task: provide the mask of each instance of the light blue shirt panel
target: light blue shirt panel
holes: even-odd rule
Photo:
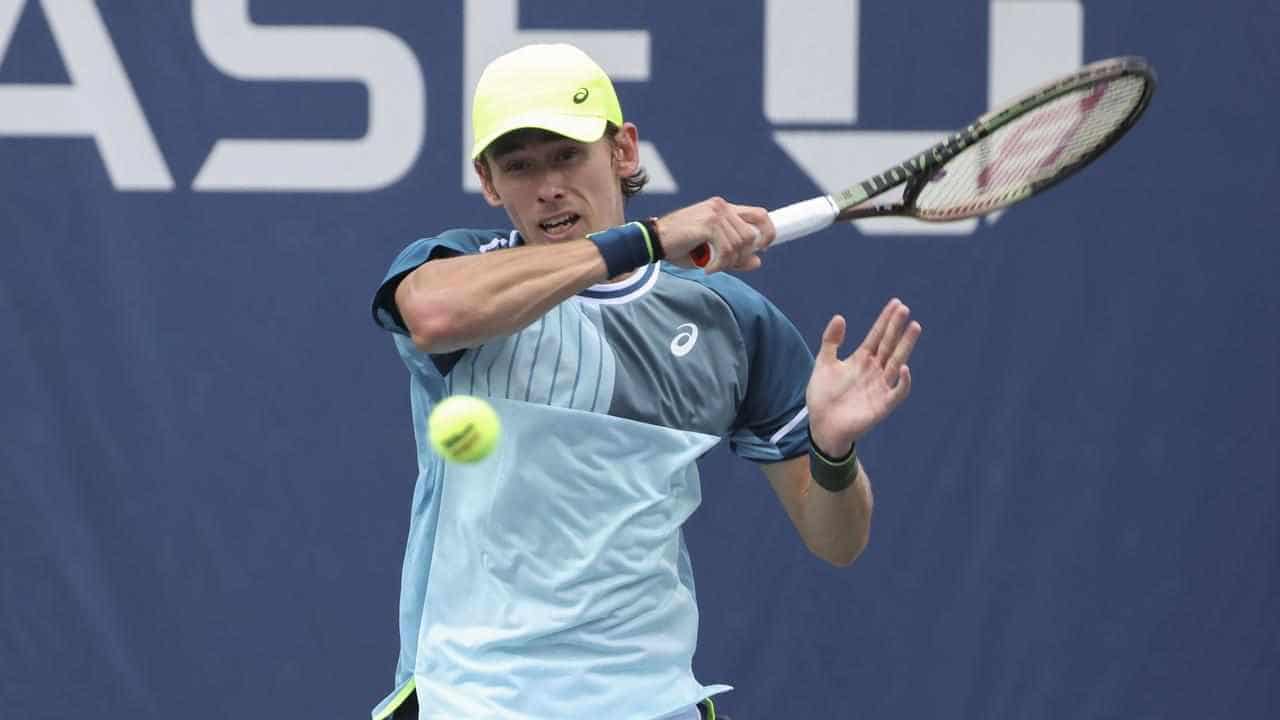
[[[410,369],[410,398],[412,421],[417,447],[418,476],[414,488],[410,518],[410,524],[402,570],[400,601],[400,628],[418,628],[422,616],[427,580],[430,574],[431,553],[439,517],[440,502],[434,487],[444,463],[425,445],[426,421],[434,397],[443,394],[444,382],[433,364],[414,348],[411,340],[401,335],[393,335],[397,347]],[[398,688],[413,677],[417,652],[417,635],[402,632],[395,681]]]
[[[493,454],[477,464],[445,464],[439,486],[441,505],[424,605],[426,616],[417,645],[417,690],[423,718],[478,718],[661,717],[729,687],[701,685],[692,674],[698,614],[680,527],[701,501],[695,460],[719,438],[580,411],[492,398],[503,423],[503,438]]]
[[[449,394],[466,394],[542,403],[587,411],[604,412],[612,398],[617,364],[612,349],[606,341],[599,307],[571,297],[513,336],[499,338],[474,350],[463,353],[451,370],[446,381]]]

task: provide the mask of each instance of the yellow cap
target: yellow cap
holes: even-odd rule
[[[488,65],[478,81],[474,96],[472,120],[474,142],[471,155],[474,160],[495,140],[510,131],[525,128],[539,128],[583,142],[594,142],[603,136],[607,122],[622,125],[622,112],[613,86],[607,74],[584,52],[568,44],[542,44],[526,46],[501,56]]]

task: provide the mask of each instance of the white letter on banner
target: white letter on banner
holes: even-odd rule
[[[117,190],[140,191],[172,190],[174,183],[96,5],[90,0],[43,0],[41,4],[71,82],[67,85],[29,84],[0,84],[0,136],[33,137],[93,137],[112,184]],[[3,61],[25,4],[24,0],[0,0],[0,61]]]
[[[594,58],[615,82],[648,81],[650,68],[649,33],[643,30],[618,31],[556,30],[520,30],[518,26],[518,0],[466,0],[464,14],[464,49],[462,163],[462,182],[465,192],[480,193],[480,185],[472,166],[470,152],[472,142],[471,119],[471,97],[479,77],[489,62],[508,51],[529,43],[572,43]],[[645,191],[655,193],[675,193],[679,188],[656,147],[643,139],[640,143],[640,159],[650,179]]]
[[[277,139],[218,140],[192,186],[201,191],[366,192],[381,189],[402,178],[415,163],[423,141],[425,125],[425,81],[414,53],[398,36],[380,29],[366,27],[256,26],[249,17],[248,0],[193,0],[193,19],[197,41],[212,64],[228,76],[244,80],[297,81],[352,81],[364,84],[368,94],[368,129],[364,137],[355,140]]]
[[[830,123],[853,124],[857,117],[857,105],[859,0],[809,0],[805,2],[765,0],[764,108],[766,116],[772,123]]]
[[[947,136],[950,131],[855,130],[858,91],[857,64],[860,4],[858,0],[828,0],[807,4],[766,0],[764,111],[775,126],[774,137],[780,148],[826,192],[835,192],[850,183],[884,170]],[[989,0],[988,102],[991,107],[1051,78],[1077,68],[1081,62],[1084,32],[1082,0]],[[962,235],[975,233],[979,226],[978,218],[949,223],[931,223],[902,218],[878,218],[853,221],[860,232],[870,235]],[[837,103],[827,107],[821,94],[806,88],[806,78],[835,78]],[[846,43],[832,48],[811,48],[813,26],[821,28],[823,42]],[[954,116],[948,120],[954,127],[971,120]],[[996,222],[1004,210],[985,217],[988,224]],[[845,95],[851,81],[853,97]],[[788,78],[798,79],[796,85],[788,85]]]

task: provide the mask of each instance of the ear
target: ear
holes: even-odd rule
[[[619,178],[626,178],[639,170],[640,164],[637,127],[632,123],[625,121],[614,138],[613,149],[613,157],[615,173]]]
[[[487,167],[480,159],[473,161],[473,167],[481,183],[483,194],[488,204],[493,207],[503,207],[504,203],[494,187],[492,180]]]

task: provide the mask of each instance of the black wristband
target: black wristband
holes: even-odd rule
[[[597,246],[606,264],[608,276],[612,278],[656,261],[653,245],[647,228],[641,222],[632,222],[587,235]]]
[[[856,443],[850,447],[849,451],[844,457],[837,459],[831,458],[818,448],[810,436],[810,472],[813,479],[826,490],[833,493],[840,492],[848,488],[856,480],[857,472]]]
[[[655,262],[665,258],[665,251],[662,245],[657,226],[658,217],[651,217],[641,221],[641,223],[647,231],[651,249]]]

